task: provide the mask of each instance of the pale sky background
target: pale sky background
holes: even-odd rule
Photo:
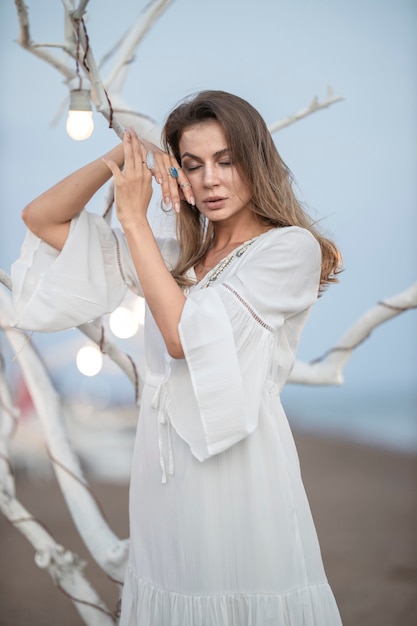
[[[224,89],[248,99],[270,124],[305,107],[315,95],[325,99],[328,84],[346,100],[315,114],[274,135],[279,152],[293,171],[304,202],[339,244],[346,263],[339,285],[330,287],[314,309],[303,336],[299,356],[309,361],[325,352],[357,317],[380,300],[403,290],[416,281],[417,189],[416,113],[417,109],[417,5],[415,0],[356,0],[350,3],[339,0],[212,0],[208,2],[176,0],[157,22],[139,47],[122,96],[132,107],[162,123],[168,111],[186,94],[207,88]],[[17,46],[18,24],[13,0],[3,0],[0,6],[0,80],[2,94],[0,124],[2,207],[0,211],[0,266],[7,271],[18,253],[25,231],[19,215],[26,203],[65,175],[108,149],[117,139],[102,117],[95,112],[95,134],[86,142],[74,142],[65,133],[65,113],[53,128],[51,122],[68,94],[59,72]],[[396,421],[395,407],[408,398],[406,413],[411,416],[416,385],[416,311],[406,313],[376,329],[367,342],[355,351],[345,371],[345,387],[310,389],[292,386],[287,393],[292,406],[353,406],[375,399],[374,412],[388,394]],[[116,42],[146,3],[142,1],[90,0],[87,28],[97,61]],[[57,0],[28,1],[33,39],[39,42],[61,42],[63,24],[61,3]],[[93,210],[101,210],[101,194]],[[112,62],[103,69],[104,77]]]

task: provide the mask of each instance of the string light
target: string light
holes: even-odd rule
[[[92,133],[94,129],[93,117],[90,96],[91,86],[90,82],[80,77],[70,82],[70,103],[68,117],[66,125],[66,129],[69,136],[73,139],[79,141],[87,139]]]
[[[134,312],[130,309],[126,307],[119,307],[113,311],[109,318],[109,326],[114,335],[119,338],[129,338],[137,333],[139,326],[139,322]]]
[[[77,366],[80,372],[86,376],[94,376],[100,372],[103,363],[103,359],[101,351],[95,346],[91,345],[88,345],[83,347],[78,351],[76,359]]]

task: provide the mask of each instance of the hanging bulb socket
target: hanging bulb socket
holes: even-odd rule
[[[69,83],[70,91],[70,101],[69,112],[66,127],[67,132],[70,137],[78,141],[86,139],[91,135],[94,129],[93,117],[91,103],[91,85],[89,81],[85,79],[77,78]]]

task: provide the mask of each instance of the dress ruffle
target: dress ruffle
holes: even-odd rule
[[[122,604],[122,613],[119,626],[342,626],[339,612],[330,586],[326,583],[299,588],[280,595],[258,593],[254,594],[202,595],[187,595],[155,588],[150,582],[138,579],[132,569],[128,568],[125,581]]]

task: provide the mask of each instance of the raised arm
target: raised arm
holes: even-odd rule
[[[101,186],[111,178],[111,172],[100,157],[65,178],[27,205],[22,213],[22,218],[29,229],[37,236],[60,251],[63,247],[68,235],[71,219],[77,215]],[[105,155],[105,158],[110,159],[122,167],[124,156],[123,145],[119,144]]]
[[[111,159],[104,159],[113,176],[115,188],[115,199],[118,218],[122,226],[145,298],[164,339],[169,354],[174,358],[183,358],[184,356],[178,330],[178,326],[185,301],[185,296],[167,268],[155,240],[146,216],[147,210],[152,194],[152,171],[160,181],[164,196],[174,204],[179,203],[178,186],[187,182],[185,175],[181,170],[178,180],[166,175],[170,166],[180,169],[174,158],[162,152],[154,156],[157,163],[153,171],[149,170],[146,162],[147,146],[138,140],[135,131],[125,131],[123,142],[124,148],[124,171],[120,170],[118,163]]]

